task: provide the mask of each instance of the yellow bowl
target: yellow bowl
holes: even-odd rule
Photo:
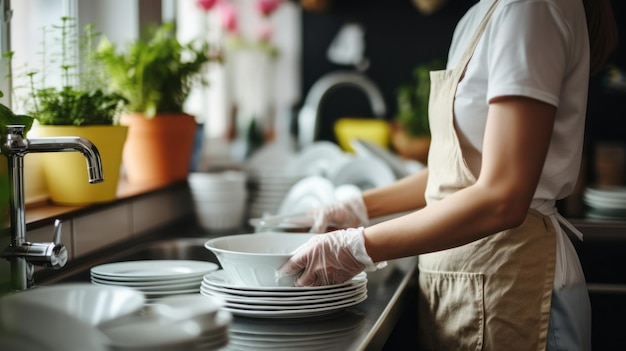
[[[369,141],[377,144],[384,148],[388,148],[391,132],[389,124],[387,121],[378,119],[356,118],[339,118],[334,125],[334,131],[339,144],[344,151],[355,153],[351,145],[351,140],[356,138]]]

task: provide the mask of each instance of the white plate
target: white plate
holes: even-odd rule
[[[308,176],[295,184],[286,195],[279,208],[278,214],[302,213],[308,210],[335,202],[334,190],[335,188],[332,182],[325,178],[320,176]]]
[[[215,271],[220,267],[216,264],[211,262],[187,260],[146,260],[142,261],[133,261],[112,263],[96,266],[91,268],[91,272],[92,276],[112,277],[118,280],[126,278],[138,281],[143,281],[158,280],[172,278],[186,278]]]
[[[190,288],[179,288],[175,287],[171,288],[166,287],[164,288],[158,288],[154,289],[148,288],[149,289],[133,287],[132,288],[143,293],[147,297],[153,298],[157,296],[165,296],[169,295],[182,294],[195,293],[200,291],[200,284],[197,284],[197,286]],[[107,286],[107,284],[96,283],[92,281],[92,284],[100,286]]]
[[[354,157],[349,160],[338,167],[329,175],[329,179],[335,187],[344,184],[351,184],[356,185],[359,189],[364,190],[375,188],[390,184],[396,180],[396,177],[389,166],[378,158],[365,157]]]
[[[229,330],[232,336],[252,338],[273,338],[290,339],[309,336],[318,337],[343,331],[360,329],[365,321],[364,315],[360,313],[347,312],[334,316],[324,316],[309,320],[306,324],[296,323],[288,319],[282,320],[276,320],[269,323],[261,319],[246,319],[232,325]]]
[[[227,302],[234,303],[241,303],[253,305],[284,306],[299,306],[307,304],[323,303],[351,297],[367,291],[367,287],[364,285],[353,289],[326,294],[310,295],[305,295],[294,297],[258,297],[240,296],[233,294],[229,294],[221,292],[205,287],[201,287],[201,293],[204,295],[209,295],[218,297]]]
[[[201,289],[201,294],[207,296],[214,296],[222,298],[225,302],[225,306],[255,310],[284,310],[310,308],[322,307],[326,307],[343,301],[347,301],[368,293],[366,287],[363,287],[359,289],[331,297],[329,296],[315,300],[309,299],[310,300],[288,301],[274,300],[270,301],[266,300],[244,299],[233,299],[230,297],[221,295],[217,295],[208,290]]]
[[[146,293],[155,292],[177,291],[184,290],[199,289],[201,282],[201,278],[196,281],[191,283],[179,284],[174,284],[172,285],[168,284],[149,286],[134,286],[126,285],[126,286]],[[119,286],[121,285],[111,284],[108,282],[103,282],[93,278],[92,277],[91,281],[94,285],[107,286]]]
[[[188,278],[180,279],[172,279],[152,281],[121,281],[113,279],[106,279],[96,275],[92,275],[90,281],[106,285],[117,286],[136,287],[140,288],[145,287],[157,287],[180,286],[188,284],[199,283],[202,279],[203,275],[199,275]]]
[[[351,145],[358,156],[377,157],[388,165],[394,173],[397,179],[402,178],[410,174],[402,160],[398,156],[376,144],[366,140],[356,139],[351,139]]]
[[[342,287],[364,284],[367,282],[367,275],[363,272],[354,277],[353,279],[340,284],[322,286],[302,287],[266,287],[243,286],[233,283],[224,270],[221,269],[204,275],[203,282],[212,286],[230,289],[234,291],[257,292],[266,294],[269,292],[273,295],[277,293],[294,293],[299,295],[305,293],[311,293],[315,291],[320,291],[322,292]]]
[[[340,147],[334,143],[327,141],[318,141],[302,149],[287,165],[287,169],[294,173],[299,173],[308,176],[316,175],[319,176],[326,176],[334,164],[346,156]]]
[[[326,307],[307,308],[287,310],[278,310],[274,311],[260,310],[253,310],[242,308],[229,307],[228,305],[224,307],[224,310],[228,311],[235,315],[251,317],[268,318],[298,318],[318,316],[339,311],[367,300],[367,294],[363,294],[350,300],[344,300]]]

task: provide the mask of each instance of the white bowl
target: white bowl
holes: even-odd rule
[[[306,242],[316,234],[311,234],[271,232],[231,235],[211,239],[205,243],[205,247],[215,254],[226,273],[233,282],[243,286],[266,287],[275,286],[294,286],[295,276],[276,277],[276,272],[291,256],[293,251]]]
[[[45,301],[36,301],[32,299],[13,298],[23,292],[7,295],[0,299],[0,350],[24,351],[29,350],[63,351],[74,350],[109,351],[110,340],[94,326],[66,312],[52,306]]]
[[[20,301],[47,306],[74,317],[90,325],[96,326],[101,323],[115,319],[125,315],[131,314],[141,309],[145,302],[145,297],[142,292],[128,287],[118,286],[104,286],[87,283],[67,283],[55,285],[39,287],[9,295],[2,299],[9,303]]]

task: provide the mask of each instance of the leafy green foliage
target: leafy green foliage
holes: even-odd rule
[[[93,42],[100,35],[94,31],[93,25],[89,25],[84,28],[84,33],[79,39],[75,39],[78,31],[75,19],[62,16],[60,25],[53,26],[49,33],[44,29],[44,39],[47,34],[52,34],[54,40],[51,44],[57,51],[50,52],[45,39],[42,54],[44,67],[52,63],[57,63],[61,74],[62,87],[46,86],[46,70],[26,72],[29,95],[25,102],[26,111],[37,119],[41,125],[72,125],[76,126],[99,125],[112,125],[117,124],[117,118],[127,102],[124,97],[114,92],[108,92],[100,74],[101,70],[94,55]],[[78,59],[73,54],[77,49],[83,59],[83,65],[79,66]],[[37,75],[41,76],[41,80],[34,80]]]
[[[7,131],[7,125],[24,125],[26,133],[32,126],[34,120],[32,117],[24,115],[17,115],[9,108],[3,104],[0,104],[0,135],[5,135]]]
[[[212,59],[208,52],[209,47],[207,42],[182,44],[177,40],[173,23],[165,23],[159,27],[150,29],[150,40],[140,39],[130,43],[124,53],[118,53],[115,46],[105,38],[97,50],[97,57],[103,64],[110,81],[110,88],[128,100],[128,111],[143,113],[149,118],[153,117],[156,113],[183,113],[183,105],[194,83],[207,84],[201,74],[204,65]]]
[[[398,112],[396,118],[408,133],[413,136],[430,136],[428,116],[428,103],[430,91],[430,79],[429,75],[430,71],[443,68],[443,62],[440,60],[433,60],[432,62],[417,65],[413,70],[413,83],[401,85],[397,90],[396,95]]]

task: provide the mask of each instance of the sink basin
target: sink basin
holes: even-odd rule
[[[161,239],[144,243],[135,244],[123,250],[116,251],[112,254],[108,252],[81,264],[71,267],[65,267],[58,271],[47,277],[35,277],[35,281],[41,285],[64,282],[90,282],[90,269],[94,266],[106,263],[143,260],[196,260],[212,262],[219,265],[219,262],[214,254],[203,246],[209,238],[200,238],[194,237],[192,238]]]

